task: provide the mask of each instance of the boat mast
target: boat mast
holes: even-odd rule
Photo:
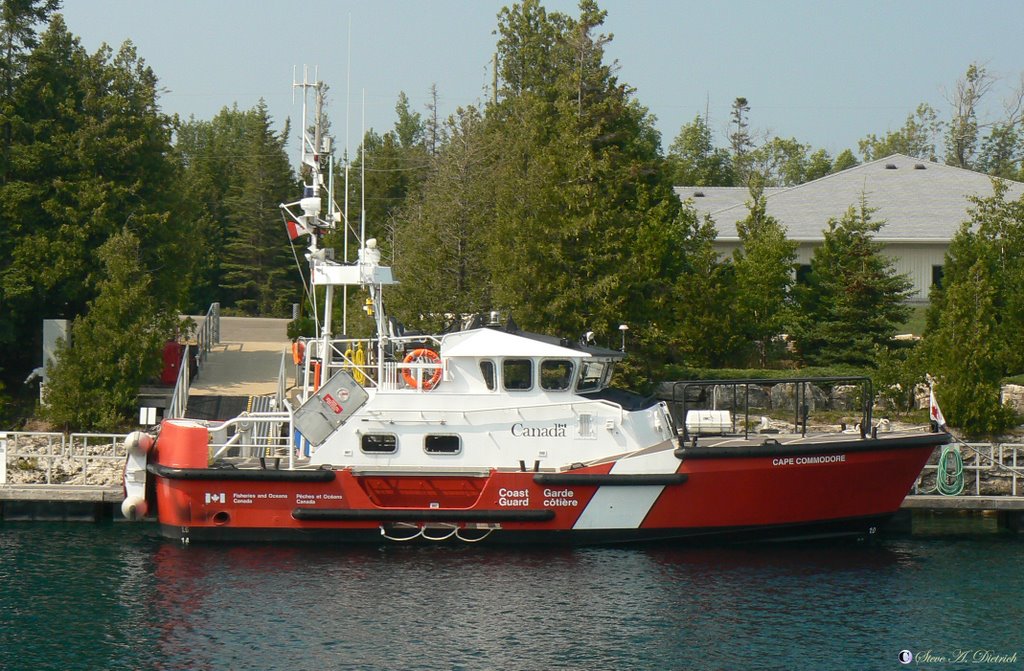
[[[334,200],[333,157],[331,138],[323,134],[321,123],[323,117],[324,85],[314,76],[313,83],[308,80],[308,69],[304,67],[303,82],[293,81],[293,87],[302,87],[303,101],[300,164],[308,173],[309,181],[303,183],[303,196],[298,202],[281,205],[282,210],[296,221],[296,235],[309,234],[307,258],[309,262],[315,309],[315,288],[323,285],[325,293],[323,316],[317,336],[321,360],[320,385],[331,377],[333,353],[332,342],[333,335],[332,314],[335,287],[340,286],[347,290],[347,286],[360,286],[369,290],[378,337],[378,374],[381,370],[387,322],[383,309],[382,285],[395,283],[390,268],[380,266],[380,253],[375,240],[365,239],[365,199],[358,234],[358,260],[354,265],[348,262],[348,235],[357,233],[348,226],[348,163],[346,155],[345,178],[346,196],[345,200],[344,259],[340,264],[334,260],[333,250],[320,247],[320,235],[336,229],[343,217]],[[321,190],[325,188],[322,164],[323,157],[329,162],[326,218],[321,218],[322,203]],[[315,95],[315,115],[311,129],[307,117],[308,94],[311,88]],[[365,171],[362,182],[365,190]],[[297,206],[302,214],[294,211]]]

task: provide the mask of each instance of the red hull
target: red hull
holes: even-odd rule
[[[895,512],[936,445],[946,442],[944,434],[924,434],[908,438],[774,449],[763,446],[745,450],[677,450],[680,462],[675,474],[618,475],[612,463],[560,473],[492,471],[489,475],[358,475],[348,469],[325,471],[277,471],[186,467],[158,458],[149,466],[156,480],[157,515],[165,534],[187,540],[210,538],[238,539],[331,538],[355,541],[418,536],[430,539],[453,536],[464,540],[565,542],[580,543],[718,536],[756,537],[765,536],[797,537],[833,533],[863,534]]]

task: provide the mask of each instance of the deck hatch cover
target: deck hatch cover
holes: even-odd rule
[[[360,385],[346,371],[341,370],[330,378],[320,389],[295,411],[294,424],[304,437],[314,446],[319,446],[358,409],[368,401],[368,395],[365,389]]]

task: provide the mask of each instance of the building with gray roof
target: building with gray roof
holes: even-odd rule
[[[808,265],[815,247],[821,243],[830,218],[840,218],[850,206],[858,207],[864,196],[875,221],[886,222],[874,238],[884,244],[884,253],[893,259],[896,271],[909,275],[915,292],[911,301],[926,302],[930,286],[941,279],[941,269],[948,244],[968,217],[971,196],[989,197],[993,193],[992,178],[985,174],[913,158],[898,153],[885,158],[870,162],[793,187],[765,189],[766,211],[784,226],[790,239],[798,243],[798,264]],[[748,189],[741,187],[684,187],[676,187],[676,192],[682,200],[691,202],[698,212],[712,216],[718,232],[716,247],[720,254],[729,255],[740,245],[736,224],[747,216]],[[1024,192],[1024,183],[1008,181],[1007,199],[1018,199]]]

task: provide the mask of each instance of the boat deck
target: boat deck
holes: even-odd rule
[[[790,446],[828,444],[834,444],[864,440],[858,431],[847,431],[845,432],[809,432],[805,435],[797,433],[751,433],[746,436],[740,435],[697,435],[695,444],[693,435],[686,447],[713,448],[719,447],[726,448],[769,446]],[[926,430],[906,430],[904,431],[892,431],[877,434],[877,440],[892,440],[909,437],[931,435]]]

